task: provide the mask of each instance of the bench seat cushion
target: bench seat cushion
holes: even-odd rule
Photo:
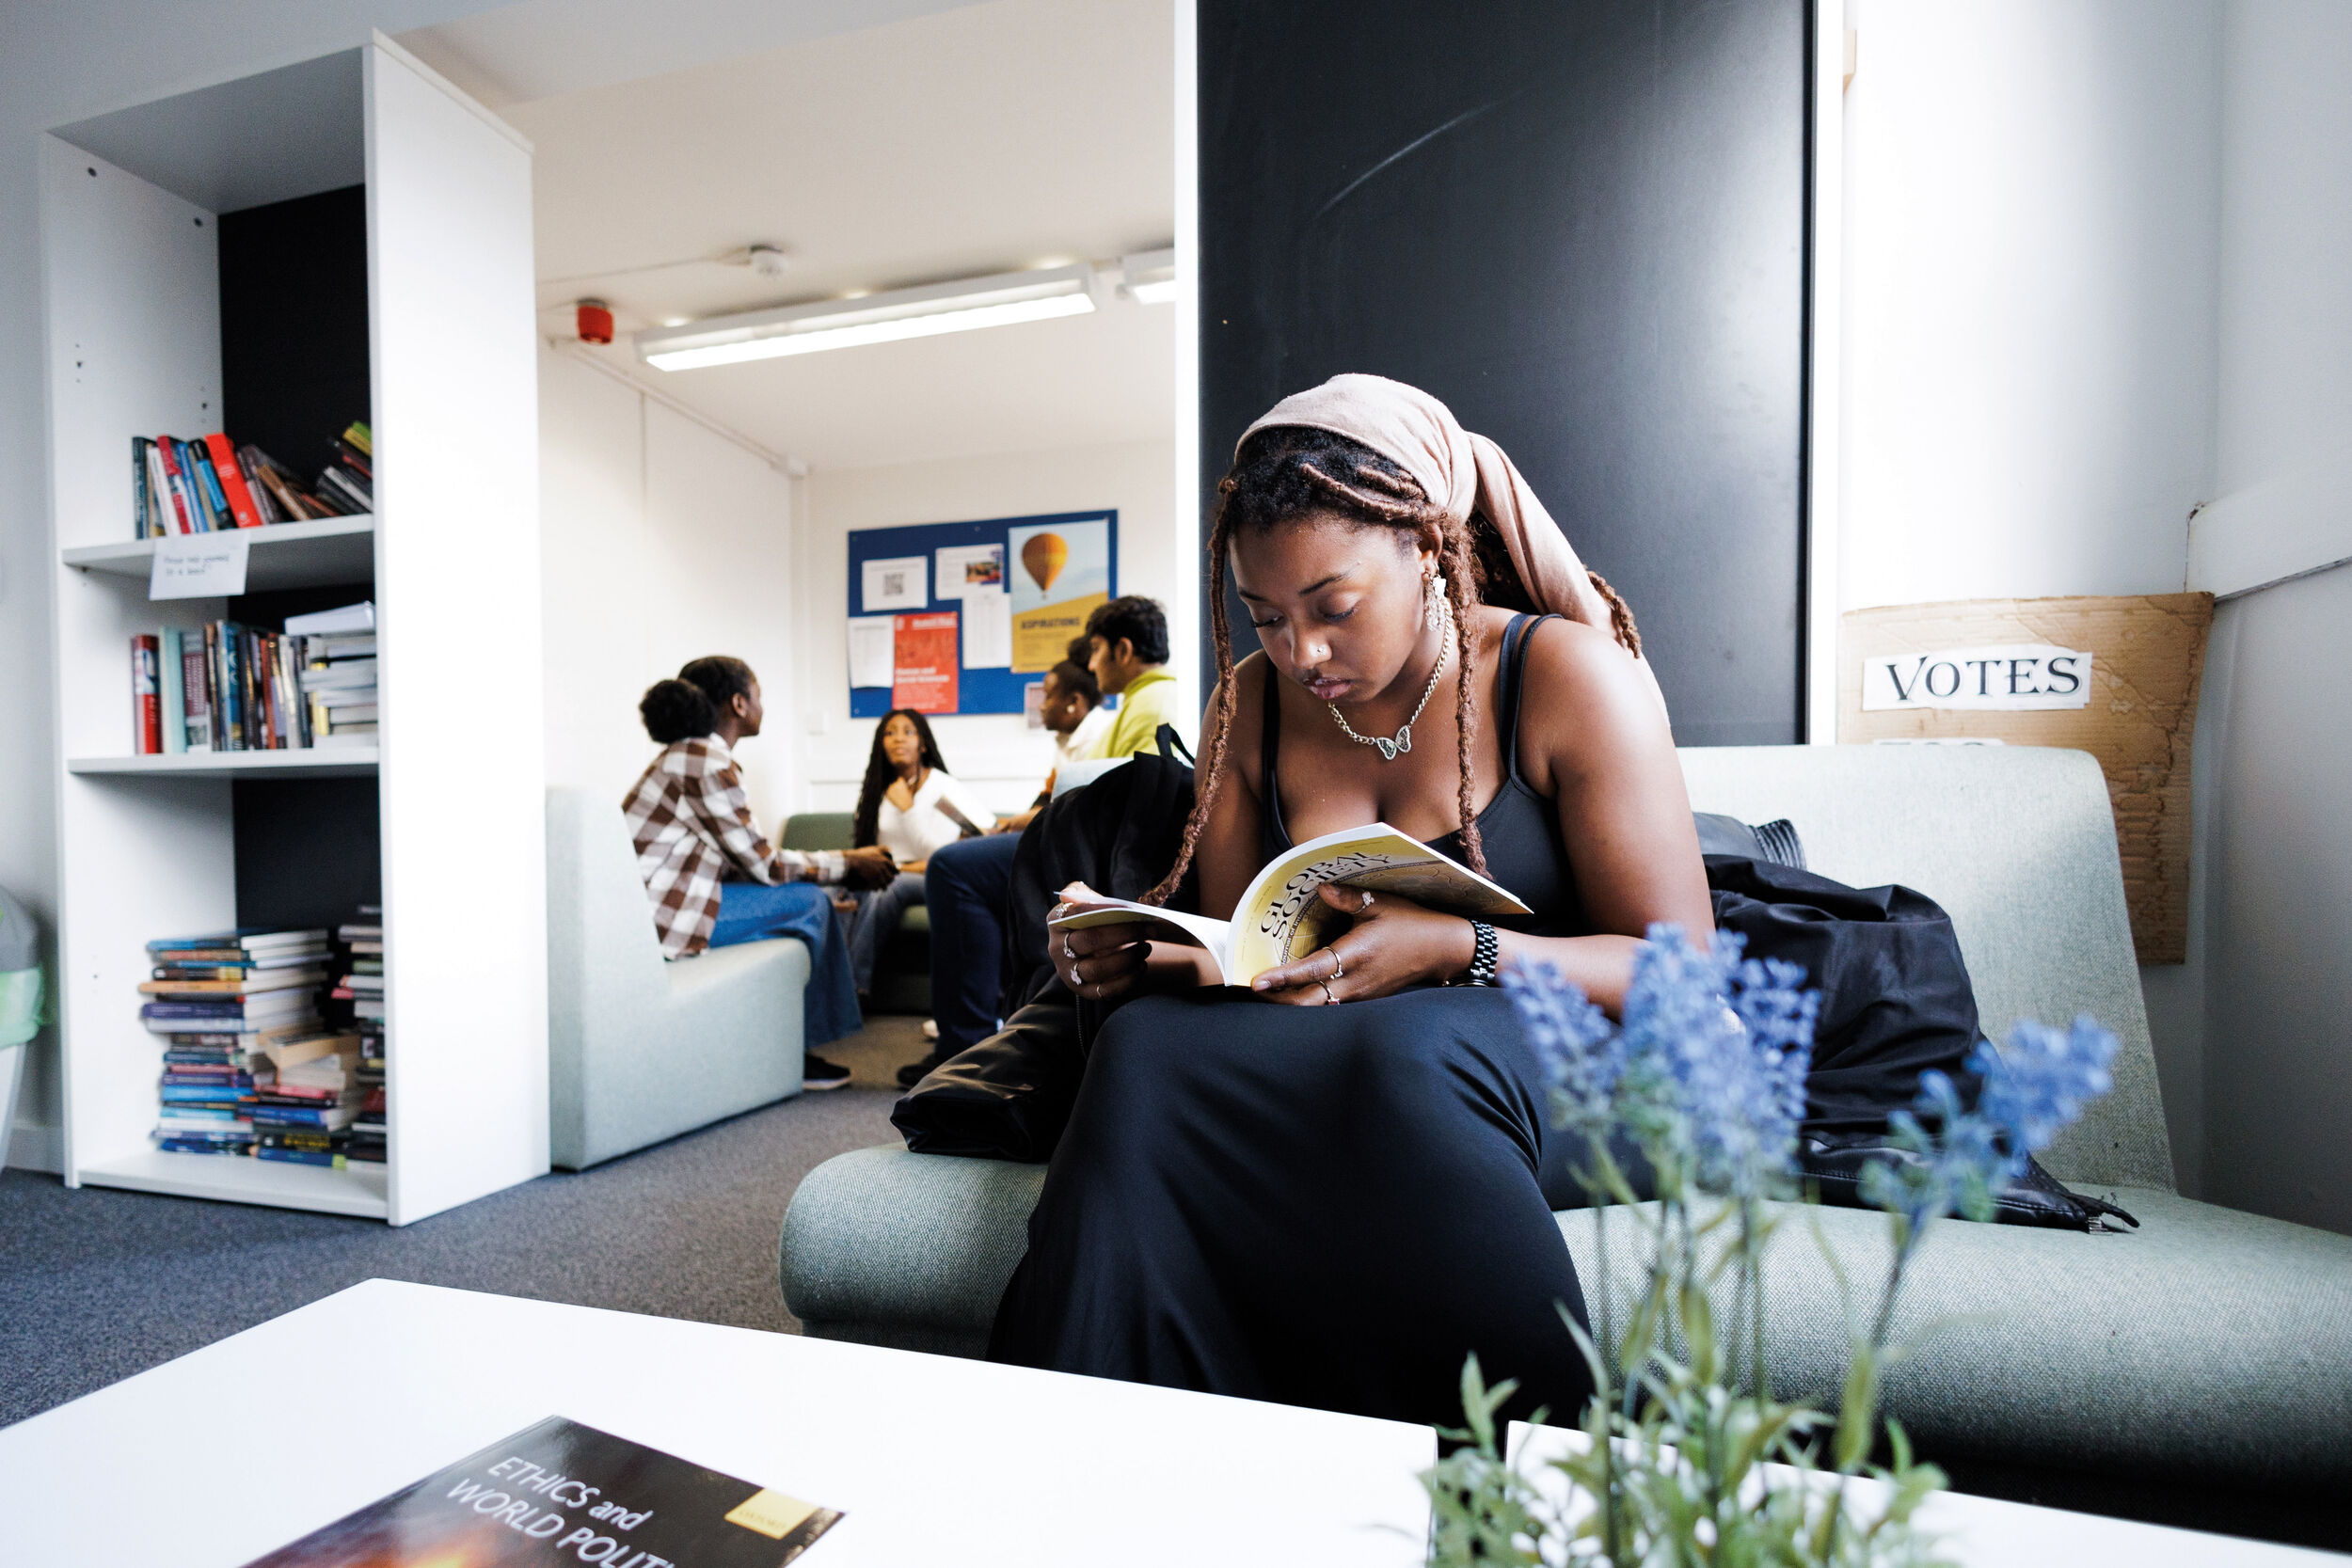
[[[2156,1189],[2101,1189],[2142,1220],[2140,1231],[2103,1235],[1941,1221],[1915,1255],[1895,1326],[1899,1339],[1942,1324],[1887,1381],[1887,1410],[1904,1422],[1925,1456],[1983,1456],[2077,1469],[2194,1475],[2206,1483],[2268,1487],[2352,1484],[2352,1239],[2201,1203]],[[1026,1245],[1025,1222],[1044,1180],[1044,1166],[920,1155],[889,1145],[835,1157],[805,1178],[785,1220],[780,1262],[785,1300],[811,1334],[947,1354],[982,1355],[998,1298]],[[1834,1394],[1844,1366],[1847,1329],[1836,1280],[1802,1210],[1788,1209],[1768,1256],[1768,1353],[1780,1391]],[[1814,1214],[1865,1311],[1888,1263],[1883,1215],[1824,1208]],[[1593,1213],[1558,1216],[1591,1301],[1600,1271]],[[1617,1313],[1630,1291],[1631,1216],[1612,1218]]]

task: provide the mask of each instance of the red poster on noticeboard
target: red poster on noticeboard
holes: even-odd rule
[[[959,707],[959,657],[958,617],[955,611],[901,614],[895,617],[892,706],[930,714],[955,714]]]

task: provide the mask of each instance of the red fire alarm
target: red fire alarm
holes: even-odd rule
[[[577,305],[577,335],[581,341],[592,344],[609,344],[612,341],[614,325],[612,311],[602,301],[583,300]]]

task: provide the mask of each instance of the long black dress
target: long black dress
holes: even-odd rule
[[[1030,1247],[1001,1300],[989,1354],[1005,1362],[1439,1425],[1460,1424],[1458,1380],[1465,1354],[1475,1350],[1488,1377],[1521,1380],[1516,1409],[1581,1410],[1591,1382],[1554,1304],[1584,1320],[1581,1288],[1545,1193],[1565,1197],[1569,1138],[1547,1127],[1543,1079],[1503,994],[1496,990],[1426,987],[1330,1008],[1288,1007],[1221,990],[1138,999],[1112,1014],[1100,1035],[1029,1228]],[[1491,873],[1536,912],[1524,927],[1557,936],[1589,931],[1552,810],[1520,776],[1515,738],[1528,616],[1506,631],[1498,705],[1506,782],[1478,819]],[[1263,752],[1266,858],[1290,848],[1277,785],[1279,725],[1269,670]],[[1455,834],[1435,846],[1459,857]]]

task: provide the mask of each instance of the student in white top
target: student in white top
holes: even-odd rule
[[[870,993],[877,956],[899,925],[904,909],[924,902],[924,872],[933,852],[963,837],[986,833],[996,819],[970,790],[947,772],[925,717],[913,709],[893,709],[878,725],[853,822],[853,844],[859,847],[878,845],[894,856],[899,874],[884,887],[857,895],[850,926],[850,958],[859,996]]]
[[[1063,660],[1049,671],[1043,680],[1043,721],[1047,729],[1055,733],[1055,768],[1088,757],[1102,735],[1111,725],[1113,715],[1103,705],[1099,684],[1082,661]]]

